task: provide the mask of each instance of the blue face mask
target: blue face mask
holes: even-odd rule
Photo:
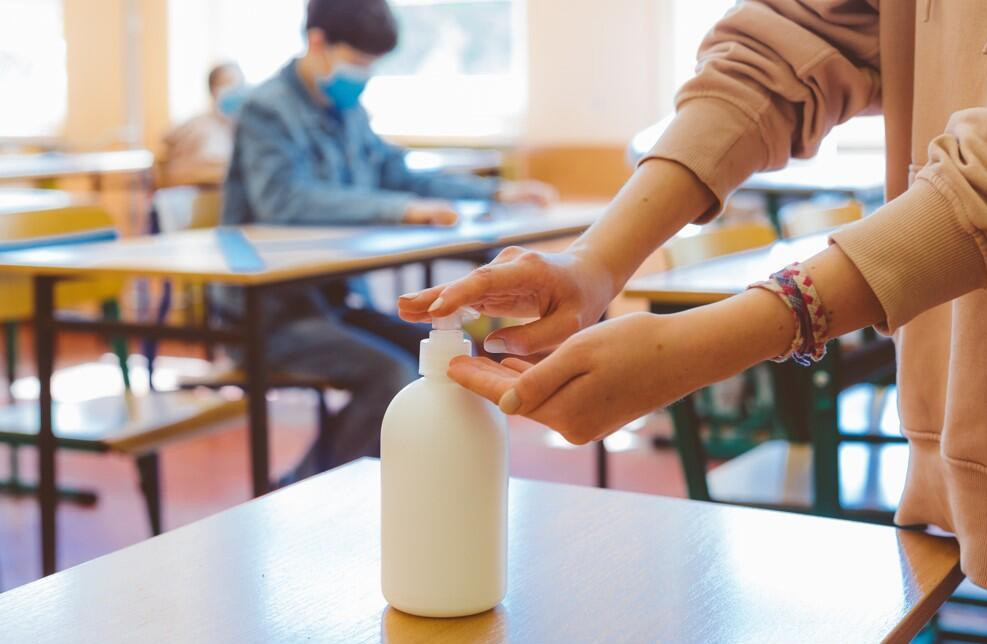
[[[247,86],[239,86],[223,90],[218,96],[216,105],[219,112],[227,117],[232,118],[237,114],[247,98],[248,90]]]
[[[317,79],[316,83],[319,90],[337,109],[345,111],[356,107],[370,79],[370,72],[365,68],[342,63],[338,63],[328,76]]]

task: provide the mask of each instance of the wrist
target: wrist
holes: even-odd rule
[[[785,353],[790,348],[796,332],[795,321],[790,309],[774,294],[761,289],[752,289],[717,303],[691,310],[681,314],[689,318],[689,325],[698,341],[697,355],[710,362],[710,367],[720,379],[727,377]]]

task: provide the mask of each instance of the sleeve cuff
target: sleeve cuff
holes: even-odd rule
[[[381,197],[378,209],[378,217],[383,223],[400,224],[404,219],[407,209],[414,197],[410,194],[398,193],[390,196]]]
[[[987,277],[984,255],[977,238],[978,232],[965,230],[952,203],[928,180],[919,179],[909,190],[871,215],[834,233],[830,238],[850,259],[873,290],[885,313],[886,321],[883,330],[893,332],[920,313],[985,285]]]
[[[677,114],[656,144],[638,165],[652,159],[663,159],[677,162],[690,170],[715,195],[716,203],[698,219],[697,223],[707,222],[720,212],[727,197],[754,173],[765,167],[767,154],[757,123],[739,109],[724,100],[708,97],[694,98],[681,104]]]

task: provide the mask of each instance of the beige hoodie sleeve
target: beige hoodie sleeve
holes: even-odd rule
[[[875,293],[886,314],[885,330],[893,331],[923,311],[987,285],[987,238],[987,108],[971,108],[953,114],[944,133],[929,143],[929,161],[917,175],[915,183],[904,193],[868,217],[835,233],[832,239],[853,262]]]
[[[708,34],[700,47],[697,76],[683,86],[676,97],[677,115],[645,160],[662,157],[689,167],[717,198],[718,203],[699,220],[707,221],[719,211],[725,198],[755,171],[783,167],[792,156],[809,157],[815,153],[822,138],[834,126],[859,113],[878,107],[880,98],[877,0],[751,0],[738,4]]]

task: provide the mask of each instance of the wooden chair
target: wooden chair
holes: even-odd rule
[[[55,424],[56,442],[59,448],[92,451],[114,451],[132,455],[136,458],[152,532],[157,535],[162,529],[159,498],[157,448],[163,444],[204,430],[216,422],[242,412],[243,401],[232,401],[213,393],[170,392],[137,396],[131,393],[126,361],[126,345],[120,341],[116,350],[124,376],[125,395],[75,403],[55,402]],[[96,206],[78,206],[42,211],[3,214],[0,219],[0,250],[54,246],[112,239],[117,236],[110,215]],[[121,279],[68,281],[59,283],[56,289],[56,305],[63,308],[104,301],[104,314],[114,318],[120,313],[113,298],[118,297],[123,286]],[[13,446],[36,444],[39,423],[37,401],[20,401],[0,409],[0,441]],[[15,321],[29,318],[33,310],[30,282],[20,277],[0,276],[0,301],[4,319]],[[94,503],[94,494],[68,494],[69,499]],[[34,489],[15,480],[15,492],[34,493]],[[12,474],[17,475],[16,453],[12,451]]]
[[[777,241],[777,234],[773,227],[766,223],[746,223],[741,225],[717,227],[704,227],[698,234],[676,237],[662,248],[670,269],[694,264],[724,255],[762,247]]]
[[[811,201],[802,201],[786,205],[780,209],[779,220],[783,236],[787,238],[800,237],[819,232],[827,231],[863,218],[863,204],[855,199],[842,202],[823,204]]]

